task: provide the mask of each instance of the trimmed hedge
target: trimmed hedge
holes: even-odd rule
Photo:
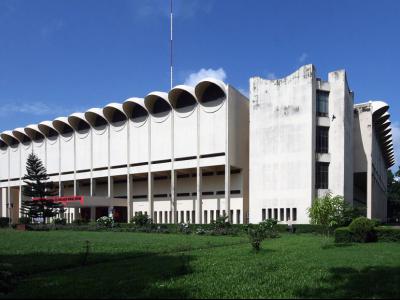
[[[297,225],[293,225],[293,227],[295,231],[295,233],[311,233],[324,234],[326,233],[326,229],[325,227],[320,225],[304,224],[295,224]],[[328,229],[329,231],[329,233],[333,233],[335,231],[332,229]]]
[[[380,242],[400,242],[400,228],[386,227],[380,226],[382,227],[375,227],[374,231],[376,235],[376,240]],[[335,239],[335,243],[347,243],[356,242],[356,241],[353,234],[348,227],[340,227],[342,228],[337,228],[334,235]]]
[[[400,228],[388,227],[382,227],[384,226],[375,228],[376,233],[379,241],[386,242],[400,242]]]

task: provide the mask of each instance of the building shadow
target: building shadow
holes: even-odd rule
[[[400,267],[380,267],[371,266],[359,270],[352,268],[334,268],[330,269],[330,275],[321,282],[323,287],[315,288],[305,288],[298,291],[297,292],[296,296],[300,298],[386,298],[400,298]]]
[[[174,281],[180,277],[191,273],[190,262],[194,259],[189,255],[181,253],[171,254],[152,254],[139,252],[129,253],[94,253],[85,258],[83,254],[55,254],[7,255],[0,256],[0,264],[4,262],[15,262],[20,258],[20,262],[37,261],[38,263],[30,265],[24,273],[19,266],[13,273],[13,285],[7,294],[3,294],[0,298],[66,298],[70,299],[83,298],[91,299],[106,298],[190,298],[190,293],[182,289],[172,288],[163,283]],[[11,271],[14,265],[11,263]]]

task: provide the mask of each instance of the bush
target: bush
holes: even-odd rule
[[[53,220],[53,224],[58,225],[66,225],[67,221],[66,223],[66,219],[62,218],[56,218],[54,219]]]
[[[152,221],[148,216],[147,214],[138,214],[131,219],[131,223],[132,223],[140,227],[142,227],[148,225],[152,223]]]
[[[291,226],[293,226],[295,233],[306,233],[325,234],[326,232],[326,227],[321,225],[307,224],[295,224]],[[330,234],[334,232],[333,228],[328,228]]]
[[[257,252],[261,249],[261,245],[262,241],[268,238],[274,238],[278,237],[277,228],[276,230],[277,224],[277,220],[273,219],[268,219],[266,220],[261,222],[257,225],[249,225],[247,228],[247,232],[253,249]]]
[[[384,242],[400,242],[400,230],[399,228],[387,227],[377,227],[375,229],[378,240]]]
[[[334,239],[335,243],[350,243],[353,241],[352,234],[349,229],[348,227],[340,227],[342,228],[337,228],[334,232]]]
[[[0,217],[0,226],[1,228],[8,227],[9,227],[10,222],[10,218],[6,217]]]
[[[101,228],[113,228],[114,226],[114,221],[112,217],[103,216],[103,217],[98,218],[96,222],[98,227]]]
[[[73,220],[72,224],[80,226],[81,225],[87,225],[89,222],[89,220],[81,219],[76,219],[74,220]]]
[[[29,224],[31,223],[31,219],[28,217],[20,217],[19,220],[19,224]]]
[[[350,225],[348,227],[352,235],[352,240],[355,242],[374,242],[377,240],[376,233],[374,229],[375,225],[375,222],[365,217],[359,217],[352,221]]]

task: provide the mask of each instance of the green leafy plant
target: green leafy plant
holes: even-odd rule
[[[143,227],[152,223],[152,221],[148,216],[147,214],[138,214],[131,219],[131,223],[135,224],[136,226]]]
[[[57,218],[53,219],[53,224],[58,225],[66,225],[66,223],[67,223],[65,218]]]
[[[114,226],[114,221],[112,217],[105,216],[98,218],[96,222],[98,227],[103,228],[113,228]]]
[[[365,217],[359,217],[352,221],[348,228],[352,235],[352,238],[354,242],[362,242],[360,243],[375,242],[377,239],[375,229],[375,222]]]
[[[277,225],[277,220],[273,219],[268,219],[264,221],[263,221],[256,225],[248,226],[247,231],[252,248],[257,252],[259,252],[261,248],[261,245],[262,241],[268,238],[276,238],[278,235],[276,227]]]
[[[310,220],[311,224],[323,226],[325,234],[329,236],[329,232],[333,231],[333,229],[342,226],[346,225],[352,217],[352,211],[351,207],[347,204],[342,196],[334,196],[333,197],[331,193],[327,193],[324,197],[318,198],[313,201],[312,206],[308,209],[308,213]]]

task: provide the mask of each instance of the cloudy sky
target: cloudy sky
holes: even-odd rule
[[[400,110],[399,98],[400,78],[398,74],[400,67],[400,1],[374,1],[358,0],[317,1],[217,0],[174,0],[175,47],[174,51],[175,69],[174,84],[193,84],[203,77],[212,76],[222,79],[248,94],[249,77],[258,76],[272,79],[285,76],[304,64],[314,63],[321,78],[326,79],[329,71],[347,69],[349,85],[354,90],[356,103],[380,98],[389,103],[397,152],[397,164],[399,160]],[[130,97],[141,97],[154,90],[168,91],[169,87],[169,0],[0,0],[0,132],[94,107],[100,107],[112,101],[120,102]]]

